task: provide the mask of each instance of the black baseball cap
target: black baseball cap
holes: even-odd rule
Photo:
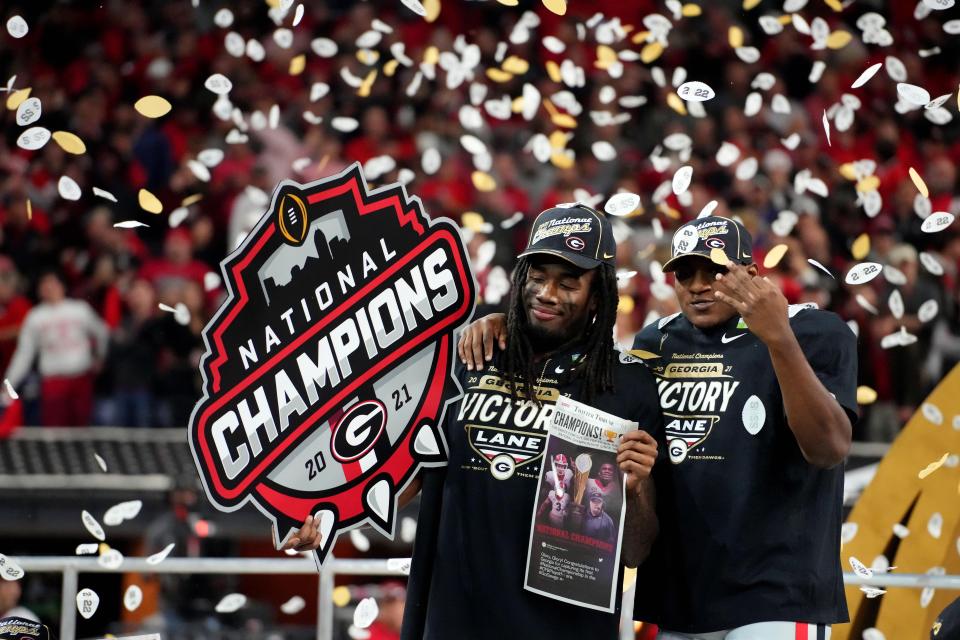
[[[558,256],[583,269],[594,269],[605,263],[615,267],[616,244],[610,222],[605,215],[582,203],[572,203],[559,205],[541,212],[534,221],[526,249],[518,257],[542,254]]]
[[[0,618],[0,640],[55,640],[55,639],[48,626],[41,623],[18,617],[13,616],[9,617]]]
[[[931,640],[956,640],[960,639],[960,598],[957,598],[940,613],[931,630],[930,635]]]
[[[712,250],[717,249],[722,250],[730,261],[745,265],[752,264],[752,238],[743,225],[735,220],[719,216],[708,216],[696,219],[683,225],[675,232],[672,242],[671,258],[663,266],[662,270],[666,272],[673,271],[678,260],[691,256],[697,256],[710,260]]]

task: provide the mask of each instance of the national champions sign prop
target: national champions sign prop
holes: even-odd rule
[[[221,511],[234,511],[250,500],[272,521],[278,547],[311,514],[318,515],[323,542],[315,557],[322,562],[340,532],[366,523],[392,537],[398,496],[420,467],[442,465],[447,455],[439,426],[447,400],[455,393],[453,331],[468,321],[474,305],[475,284],[457,226],[447,219],[428,219],[419,200],[398,184],[368,191],[358,165],[338,175],[304,186],[285,181],[276,189],[270,209],[238,249],[221,263],[229,297],[203,332],[206,351],[201,363],[204,395],[195,408],[188,428],[191,448],[209,499]]]

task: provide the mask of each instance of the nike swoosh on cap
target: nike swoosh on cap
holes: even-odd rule
[[[732,336],[728,338],[725,333],[724,333],[721,339],[722,343],[725,344],[729,343],[737,339],[748,335],[747,333],[737,334],[739,335]]]
[[[612,254],[608,254],[604,253],[604,259],[609,259],[614,257],[614,255]]]

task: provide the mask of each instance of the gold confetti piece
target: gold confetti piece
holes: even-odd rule
[[[848,162],[841,165],[838,170],[841,176],[848,180],[852,181],[856,179],[856,170],[852,162]]]
[[[612,64],[617,61],[617,54],[615,50],[608,46],[604,45],[598,45],[597,50],[597,60],[596,64],[597,68],[604,69],[608,68]]]
[[[28,198],[26,201],[26,208],[27,212],[28,220],[32,220],[32,204],[30,199]]]
[[[203,195],[198,193],[199,194],[193,194],[184,198],[181,203],[181,206],[187,207],[199,201],[203,198]]]
[[[681,15],[684,17],[696,17],[702,15],[702,10],[700,6],[695,4],[684,4],[681,8]]]
[[[441,9],[440,0],[423,0],[423,6],[426,11],[424,18],[428,23],[432,23],[436,21],[439,16]]]
[[[792,17],[790,14],[786,14],[781,16],[777,19],[781,24],[785,26],[792,23]]]
[[[731,26],[728,31],[728,42],[731,48],[737,49],[744,45],[744,35],[742,30],[736,26]]]
[[[548,75],[552,81],[558,83],[562,82],[562,77],[559,66],[557,63],[549,59],[545,64],[546,72],[547,70]]]
[[[358,61],[365,65],[370,66],[374,65],[379,60],[380,54],[378,51],[367,49],[361,49],[356,52],[356,55]]]
[[[876,191],[880,185],[880,179],[876,176],[872,175],[864,178],[857,183],[856,188],[857,192],[866,193]]]
[[[838,0],[824,0],[825,4],[834,11],[840,13],[843,9],[843,4]]]
[[[635,307],[635,302],[631,295],[621,294],[618,300],[617,313],[629,314],[632,313]]]
[[[161,96],[153,95],[141,97],[134,105],[135,110],[142,115],[149,118],[158,118],[167,114],[172,108],[171,103]]]
[[[339,586],[334,588],[332,595],[332,598],[334,605],[340,608],[347,606],[351,600],[351,596],[349,588],[345,586]]]
[[[465,228],[475,232],[481,232],[485,223],[483,216],[477,212],[469,211],[463,213],[461,216],[461,224]]]
[[[29,98],[32,89],[28,87],[28,88],[21,89],[13,92],[9,95],[6,102],[6,106],[8,110],[16,110],[22,102]]]
[[[557,130],[551,133],[549,137],[549,141],[552,149],[561,150],[565,148],[567,140],[565,132]],[[548,100],[544,100],[543,103],[547,110],[551,115],[556,114],[556,110]]]
[[[650,31],[642,31],[638,32],[632,36],[631,41],[635,44],[639,44],[642,42],[646,41],[647,37],[650,35]]]
[[[377,70],[373,69],[368,74],[363,81],[356,94],[361,97],[369,97],[372,86],[377,76]]]
[[[72,133],[64,131],[57,131],[52,134],[52,137],[63,150],[71,154],[80,155],[86,152],[86,147],[84,143],[79,137]]]
[[[675,111],[681,115],[687,115],[687,111],[686,106],[682,99],[675,93],[672,92],[667,95],[667,104]]]
[[[851,253],[855,260],[861,261],[869,254],[870,248],[870,237],[865,233],[863,233],[854,240],[851,247]]]
[[[499,0],[497,1],[506,6],[517,6],[519,2],[519,0]]]
[[[910,177],[918,191],[924,198],[929,198],[929,192],[927,186],[922,178],[916,170],[912,167],[909,167],[909,173]]]
[[[680,212],[672,207],[666,202],[661,202],[657,209],[666,216],[674,220],[678,220],[681,216]]]
[[[712,262],[718,265],[722,266],[726,266],[730,262],[729,258],[723,250],[718,248],[712,248],[710,254],[710,258]]]
[[[289,66],[289,74],[293,76],[299,75],[304,71],[305,67],[306,58],[304,54],[300,54],[291,59]],[[358,52],[358,58],[360,53]]]
[[[157,214],[161,213],[163,209],[162,204],[156,196],[146,189],[140,189],[138,193],[138,200],[140,207],[151,213]]]
[[[765,257],[763,265],[765,269],[771,269],[777,266],[787,252],[789,246],[785,244],[778,244],[769,251]]]
[[[515,55],[511,55],[505,59],[501,66],[502,69],[507,72],[516,75],[524,75],[529,69],[529,64],[526,60]]]
[[[658,42],[653,42],[644,46],[640,55],[641,61],[645,64],[651,63],[660,57],[664,50],[663,45]]]
[[[924,479],[938,469],[945,463],[949,456],[949,453],[945,453],[940,459],[928,465],[922,470],[918,473],[919,479]]]
[[[493,191],[496,187],[496,182],[493,177],[485,172],[476,170],[471,175],[472,182],[474,186],[478,191],[487,192]]]
[[[551,116],[551,121],[554,126],[573,129],[577,127],[577,120],[572,116],[565,113],[557,113]]]
[[[567,4],[566,0],[542,0],[543,5],[550,11],[561,16],[565,15],[567,10]]]
[[[435,65],[439,60],[440,51],[436,46],[431,46],[425,49],[423,63],[430,65]]]
[[[524,103],[523,96],[518,96],[512,101],[511,106],[511,113],[521,113],[523,109]]]
[[[555,152],[551,155],[550,162],[560,169],[569,169],[573,167],[575,162],[573,158],[566,154],[561,152]]]
[[[877,392],[869,386],[862,385],[857,388],[856,395],[856,400],[859,405],[868,405],[874,403],[877,398]]]
[[[849,32],[842,30],[838,30],[830,33],[826,41],[826,46],[830,49],[836,50],[845,47],[852,40],[852,36]]]
[[[399,65],[399,61],[395,59],[392,59],[385,64],[383,68],[384,73],[386,77],[392,77],[395,73]]]
[[[504,83],[509,81],[514,78],[513,74],[507,72],[497,68],[487,68],[486,73],[487,77],[491,80],[498,83]]]
[[[743,0],[743,5],[742,3],[743,10],[747,11],[751,10],[757,6],[758,6],[761,0]]]

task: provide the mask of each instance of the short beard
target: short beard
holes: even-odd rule
[[[572,332],[565,334],[559,334],[548,330],[542,327],[531,324],[528,317],[525,322],[525,327],[530,344],[535,353],[548,353],[557,349],[573,341],[577,336],[579,332]]]

